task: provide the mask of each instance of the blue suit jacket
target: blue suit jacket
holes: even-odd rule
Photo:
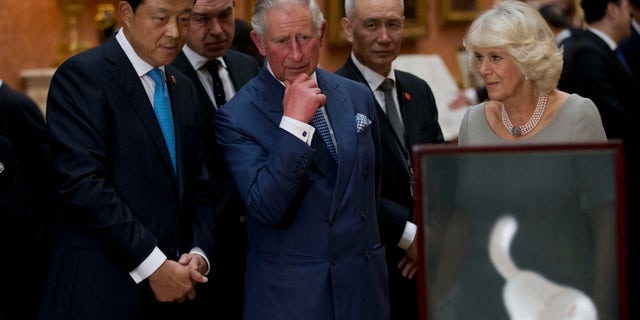
[[[318,69],[316,73],[319,87],[327,97],[326,109],[337,140],[338,158],[337,166],[329,154],[312,147],[278,126],[283,114],[284,86],[274,78],[265,65],[258,76],[245,85],[216,115],[216,128],[225,159],[248,210],[249,244],[247,262],[244,319],[388,319],[387,271],[379,235],[376,213],[376,188],[379,175],[379,137],[374,99],[369,90],[363,85]],[[358,132],[356,124],[356,114],[362,114],[372,121],[369,126]],[[316,131],[313,142],[322,140]]]
[[[167,147],[149,99],[137,74],[114,36],[102,45],[70,58],[58,68],[51,82],[47,104],[47,128],[54,156],[54,164],[60,177],[61,231],[51,267],[42,310],[45,318],[58,317],[68,319],[130,318],[143,319],[161,311],[146,281],[136,285],[128,273],[139,265],[157,245],[171,260],[197,246],[210,256],[213,248],[214,209],[206,202],[211,195],[211,184],[201,156],[202,149],[195,100],[195,91],[191,80],[171,66],[165,68],[175,125],[177,173],[173,171]]]
[[[376,103],[377,111],[379,118],[382,146],[382,161],[381,200],[378,213],[382,239],[385,246],[387,266],[389,273],[391,318],[396,319],[416,319],[418,315],[418,305],[416,279],[407,279],[402,276],[402,270],[397,268],[398,261],[406,254],[398,245],[408,221],[413,222],[414,218],[413,171],[407,160],[412,160],[411,149],[406,150],[399,144],[398,139],[384,110]],[[429,143],[444,143],[444,138],[438,120],[438,112],[434,96],[430,86],[423,80],[412,74],[395,69],[398,99],[406,135],[399,139],[405,139],[406,144],[410,146]],[[350,56],[343,66],[334,73],[365,84],[366,80],[355,64]]]

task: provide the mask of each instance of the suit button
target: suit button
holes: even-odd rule
[[[330,260],[331,265],[336,265],[337,262],[335,257],[331,257]]]
[[[336,222],[336,220],[335,219],[331,219],[330,222],[330,226],[333,226]]]
[[[362,221],[366,221],[367,219],[367,217],[363,211],[361,211],[360,214]]]

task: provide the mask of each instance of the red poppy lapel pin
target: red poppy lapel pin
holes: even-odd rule
[[[173,84],[175,85],[176,83],[176,79],[174,75],[171,75],[171,79]]]
[[[404,99],[407,101],[411,101],[411,96],[408,92],[404,92]]]

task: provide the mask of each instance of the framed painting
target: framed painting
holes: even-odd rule
[[[404,9],[405,19],[404,38],[416,38],[421,37],[427,34],[427,19],[428,7],[427,0],[404,0],[405,7]],[[347,42],[341,27],[341,21],[344,16],[344,0],[327,0],[324,12],[328,24],[327,33],[327,40],[329,44],[336,45],[346,44]]]
[[[441,24],[469,23],[476,17],[484,10],[479,0],[440,0],[440,6],[442,14],[441,17]]]
[[[414,147],[416,190],[415,220],[418,227],[417,242],[419,249],[417,280],[421,320],[520,319],[522,314],[539,319],[560,319],[564,312],[571,311],[575,318],[594,319],[628,319],[626,240],[622,155],[622,143],[618,141],[596,143],[554,144],[530,144],[491,146],[423,145]]]

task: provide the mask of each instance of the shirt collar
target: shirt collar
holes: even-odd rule
[[[209,59],[199,54],[193,50],[187,45],[184,45],[182,50],[194,69],[198,70],[203,67],[205,63],[209,61]],[[219,57],[215,59],[218,60],[225,69],[227,68],[227,67],[223,58]]]
[[[127,39],[123,31],[122,26],[116,35],[116,39],[122,48],[125,54],[132,64],[138,76],[141,77],[146,74],[151,70],[155,68],[154,67],[139,57]],[[164,73],[164,66],[159,67]]]
[[[603,32],[597,29],[590,26],[587,29],[596,35],[600,38],[607,43],[607,44],[611,49],[613,52],[617,47],[617,43],[609,36]]]
[[[395,73],[392,67],[389,74],[385,77],[377,73],[360,62],[355,56],[353,52],[351,52],[351,57],[357,69],[361,72],[367,83],[373,92],[378,89],[378,88],[386,78],[390,78],[395,82]]]

